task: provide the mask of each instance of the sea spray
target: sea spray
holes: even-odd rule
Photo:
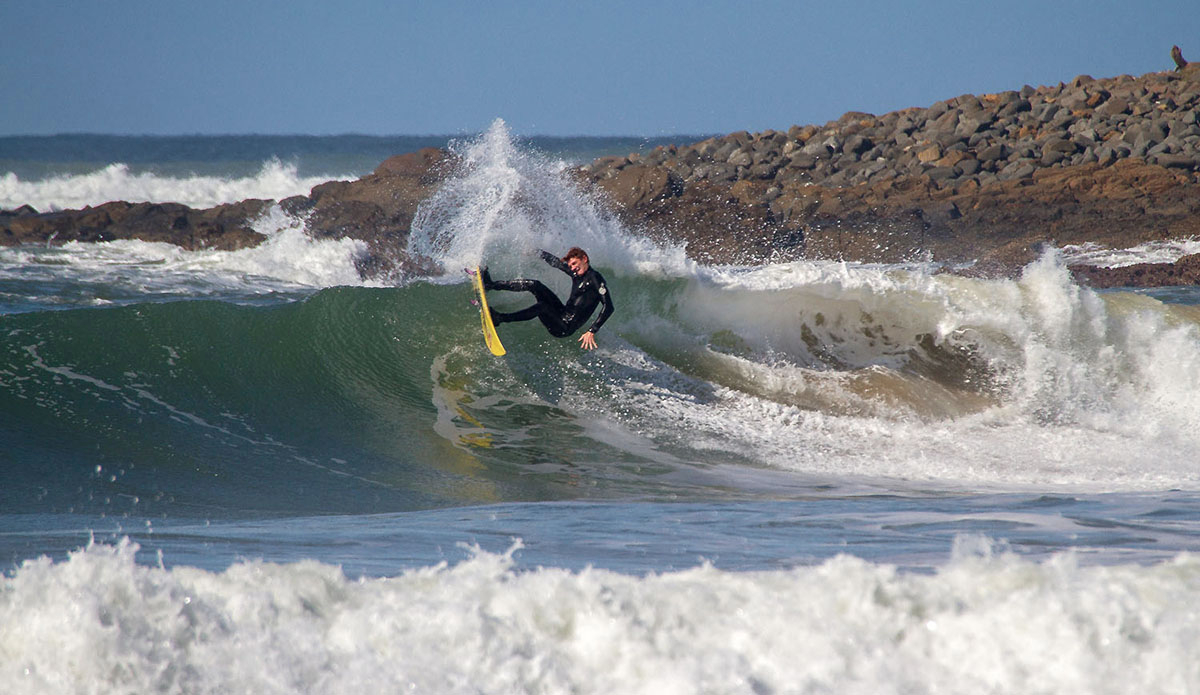
[[[544,249],[560,254],[573,245],[586,249],[596,266],[617,273],[657,270],[677,273],[694,266],[679,248],[662,247],[625,230],[600,203],[571,181],[563,161],[553,160],[536,151],[517,149],[506,124],[498,119],[479,138],[453,143],[460,160],[459,169],[430,199],[422,203],[412,225],[407,251],[411,255],[436,261],[455,278],[459,269],[483,263],[506,275],[542,272],[542,263],[533,251]]]

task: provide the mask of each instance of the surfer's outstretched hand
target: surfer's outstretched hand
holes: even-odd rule
[[[597,344],[594,337],[594,333],[592,331],[584,332],[579,339],[582,348],[586,350],[591,350],[596,348]]]

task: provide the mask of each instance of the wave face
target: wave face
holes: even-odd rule
[[[182,514],[367,512],[589,496],[708,494],[721,485],[755,490],[761,470],[802,480],[908,481],[912,484],[1021,489],[1050,486],[1095,491],[1195,488],[1200,477],[1200,336],[1196,309],[1126,292],[1099,294],[1076,286],[1053,252],[1012,280],[978,280],[938,274],[921,267],[884,267],[808,262],[750,268],[696,266],[678,249],[631,236],[570,185],[561,167],[515,150],[502,123],[464,149],[464,171],[419,215],[410,248],[451,269],[443,276],[410,278],[400,287],[367,287],[353,275],[354,243],[308,242],[280,219],[271,245],[244,253],[190,253],[144,245],[13,251],[0,277],[8,277],[3,353],[0,447],[37,463],[18,472],[0,497],[8,509],[42,508]],[[486,260],[496,276],[527,275],[566,285],[533,251],[584,245],[613,286],[618,309],[593,354],[549,337],[534,323],[503,326],[509,358],[486,356],[462,268]],[[54,306],[38,303],[37,290],[56,281]],[[519,307],[527,298],[496,292],[498,307]],[[581,471],[593,482],[586,492],[574,485]]]

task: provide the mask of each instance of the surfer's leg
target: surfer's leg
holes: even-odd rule
[[[493,283],[496,289],[514,291],[530,291],[537,300],[535,304],[519,311],[508,313],[491,310],[491,316],[494,323],[501,323],[525,321],[538,318],[552,334],[561,337],[565,329],[561,318],[565,307],[555,294],[539,280],[518,279]]]
[[[491,289],[515,292],[526,291],[533,294],[538,304],[544,305],[560,314],[563,310],[563,305],[554,292],[538,280],[519,278],[505,281],[491,281]],[[485,281],[490,281],[490,278],[485,277]]]
[[[519,311],[510,313],[497,312],[489,307],[489,309],[493,323],[497,325],[502,323],[526,321],[536,318],[540,320],[549,333],[556,337],[567,337],[572,331],[564,323],[561,318],[561,313],[540,303],[538,303]]]
[[[536,280],[519,278],[510,280],[494,281],[484,270],[482,280],[486,291],[496,290],[517,292],[528,291],[534,294],[540,301],[543,293],[550,292],[540,281]]]
[[[541,312],[541,307],[537,303],[527,308],[516,312],[499,312],[494,309],[489,307],[492,319],[494,324],[498,324],[512,322],[518,322],[530,320],[538,317]]]

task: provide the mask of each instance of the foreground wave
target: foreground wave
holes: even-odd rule
[[[1068,554],[1041,564],[1030,563],[977,541],[963,541],[953,559],[934,575],[910,575],[844,555],[812,567],[783,571],[731,573],[708,567],[636,577],[596,569],[513,572],[511,555],[478,551],[459,564],[424,567],[383,579],[348,581],[337,567],[310,561],[287,565],[242,561],[222,572],[138,566],[133,544],[93,545],[59,564],[30,560],[2,584],[0,618],[10,638],[0,641],[0,687],[14,695],[50,692],[273,693],[352,693],[386,691],[457,693],[566,692],[578,693],[945,692],[1189,692],[1200,687],[1200,668],[1191,657],[1197,633],[1194,607],[1200,599],[1200,561],[1188,556],[1148,567],[1079,567]]]
[[[154,513],[166,506],[175,514],[370,512],[583,496],[699,494],[764,469],[823,478],[889,479],[1018,488],[1049,485],[1091,490],[1196,488],[1200,336],[1197,311],[1131,294],[1097,295],[1072,285],[1067,272],[1050,257],[1016,281],[981,281],[894,270],[803,264],[752,271],[715,271],[688,278],[616,274],[623,310],[605,327],[602,350],[586,354],[530,325],[506,327],[511,357],[497,361],[483,347],[468,285],[415,282],[400,288],[331,287],[300,301],[258,305],[196,300],[10,314],[0,340],[4,448],[36,463],[14,471],[0,496],[7,509]],[[583,491],[572,481],[582,472],[591,482]]]

